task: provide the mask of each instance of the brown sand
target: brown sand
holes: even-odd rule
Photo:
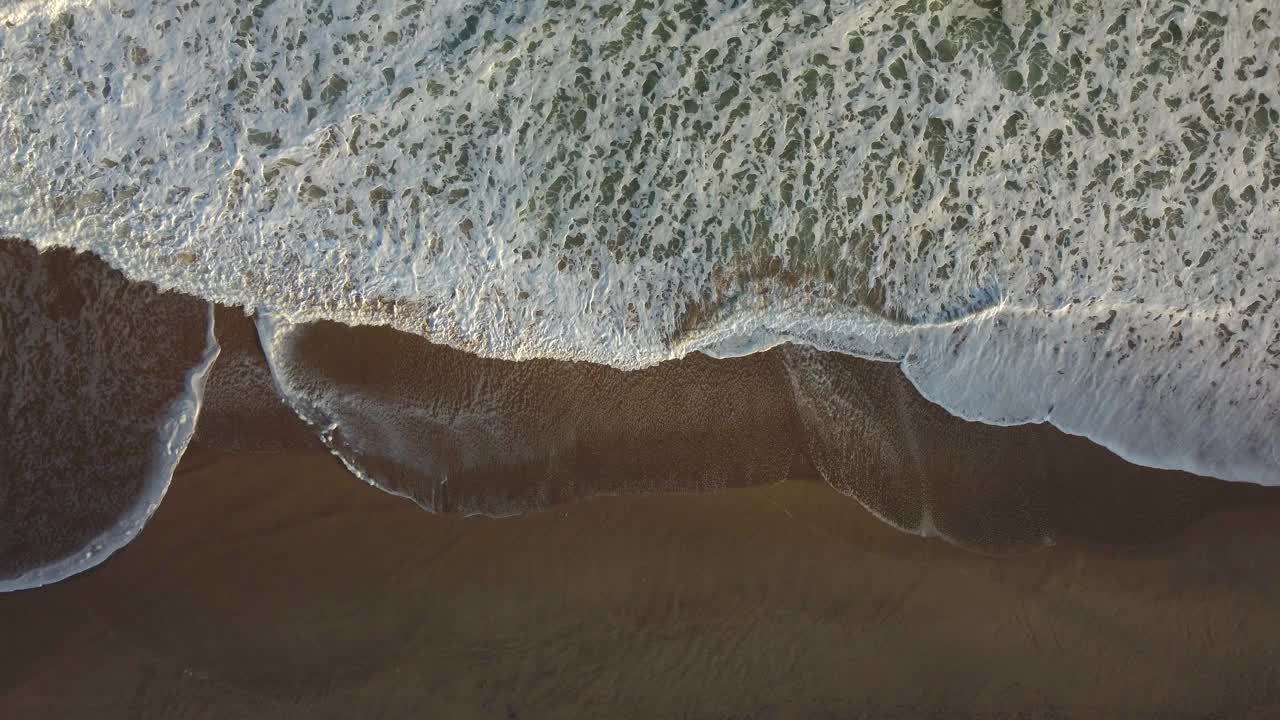
[[[435,515],[354,481],[328,454],[231,455],[178,476],[164,505],[139,539],[98,570],[42,590],[0,596],[0,718],[400,718],[1274,717],[1280,710],[1280,576],[1273,561],[1280,549],[1280,508],[1226,510],[1144,545],[1114,546],[1063,539],[1053,548],[1014,557],[992,558],[894,531],[824,484],[796,481],[711,495],[598,498],[523,517],[499,520]]]

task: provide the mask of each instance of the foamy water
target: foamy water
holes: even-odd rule
[[[253,4],[69,0],[13,3],[0,11],[0,232],[93,251],[129,275],[218,301],[268,311],[282,323],[322,319],[392,325],[462,349],[510,360],[549,356],[637,368],[697,350],[734,356],[789,341],[898,362],[924,395],[960,416],[1004,424],[1049,421],[1145,464],[1267,484],[1280,481],[1280,100],[1280,15],[1265,2],[889,2],[732,4],[478,3],[377,0],[282,0]]]

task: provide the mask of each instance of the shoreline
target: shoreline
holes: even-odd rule
[[[791,477],[819,477],[899,530],[943,537],[958,545],[985,552],[1008,553],[1053,543],[1060,534],[1124,543],[1144,542],[1222,508],[1276,500],[1280,491],[1135,466],[1093,442],[1046,425],[999,426],[959,419],[923,397],[895,364],[786,346],[741,358],[715,359],[700,354],[631,373],[591,364],[535,360],[515,362],[481,358],[388,328],[320,323],[295,329],[283,348],[275,348],[277,369],[323,414],[312,419],[341,429],[335,446],[362,477],[439,512],[504,516],[554,507],[598,495],[704,492],[767,484]],[[209,373],[200,416],[184,468],[209,452],[272,452],[325,449],[316,431],[305,424],[280,396],[254,321],[239,308],[216,307],[214,327],[221,352]],[[98,456],[77,446],[77,436],[49,435],[80,462],[56,487],[65,497],[77,491],[76,477],[93,477]],[[104,282],[123,282],[113,270],[89,255],[75,261]],[[9,545],[10,563],[32,567],[39,546]],[[84,351],[110,357],[119,341],[104,338]],[[194,305],[185,295],[156,297],[162,308]],[[71,521],[52,529],[72,538],[85,529]],[[112,497],[87,515],[100,524]],[[15,509],[31,490],[12,485]],[[73,257],[66,253],[49,253],[41,262]]]

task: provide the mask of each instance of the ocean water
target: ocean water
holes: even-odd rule
[[[897,362],[920,393],[960,417],[998,424],[1049,422],[1143,464],[1259,483],[1280,483],[1280,14],[1266,1],[866,0],[851,2],[427,2],[423,0],[281,0],[239,4],[129,0],[17,1],[0,12],[0,233],[93,252],[133,279],[260,311],[278,328],[316,320],[385,325],[491,358],[580,360],[633,370],[698,351],[717,356],[750,354],[785,343]]]

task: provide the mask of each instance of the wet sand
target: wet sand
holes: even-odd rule
[[[491,519],[436,515],[357,482],[327,453],[291,453],[194,457],[141,537],[96,571],[45,589],[0,596],[0,717],[337,718],[364,717],[519,718],[1270,717],[1280,711],[1280,507],[1226,509],[1144,543],[1124,545],[1060,538],[1056,547],[1011,557],[986,556],[893,530],[823,483],[798,480],[713,494],[596,498],[517,518]]]

